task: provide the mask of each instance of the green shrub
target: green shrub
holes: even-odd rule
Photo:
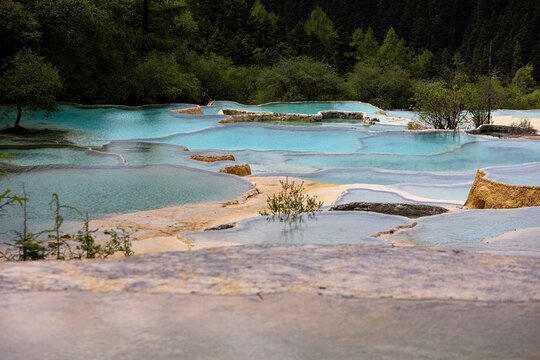
[[[316,196],[310,196],[305,193],[304,183],[297,185],[293,182],[289,182],[288,176],[285,181],[279,180],[282,188],[280,192],[267,198],[267,209],[259,213],[263,216],[272,216],[272,218],[277,217],[281,220],[291,218],[295,219],[303,213],[307,213],[313,216],[323,205],[323,203],[317,200]]]

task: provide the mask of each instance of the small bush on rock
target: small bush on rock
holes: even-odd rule
[[[305,194],[304,183],[297,185],[293,182],[289,182],[287,177],[285,181],[279,180],[282,188],[280,192],[267,198],[267,209],[259,213],[263,216],[272,216],[272,218],[278,217],[280,220],[292,218],[295,219],[303,213],[307,213],[313,216],[323,206],[323,202],[317,201],[317,197]]]

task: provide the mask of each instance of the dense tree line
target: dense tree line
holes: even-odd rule
[[[51,87],[59,92],[59,100],[90,104],[105,103],[137,104],[175,102],[203,103],[213,99],[228,99],[246,103],[278,101],[350,99],[370,102],[386,108],[406,108],[412,105],[414,96],[432,82],[452,83],[457,76],[481,89],[487,69],[491,41],[495,86],[499,92],[497,105],[507,107],[540,107],[540,90],[536,89],[535,69],[540,69],[540,2],[528,0],[499,1],[371,0],[358,1],[272,0],[28,0],[18,1],[0,0],[0,66],[2,102],[28,104],[21,99],[30,97],[14,79],[24,83],[29,64],[48,73],[41,88]],[[30,94],[37,100],[43,94]]]

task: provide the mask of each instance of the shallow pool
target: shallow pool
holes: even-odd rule
[[[8,180],[2,180],[2,185],[18,194],[23,194],[22,187],[25,186],[27,191],[29,216],[32,224],[36,226],[32,231],[43,230],[43,224],[53,224],[53,215],[48,206],[52,193],[57,193],[62,203],[76,208],[83,212],[87,211],[92,219],[103,215],[155,209],[181,204],[207,202],[226,201],[237,197],[251,188],[251,183],[237,177],[184,167],[165,165],[154,166],[108,167],[82,167],[78,166],[66,167],[43,167],[18,173],[11,173]],[[13,206],[11,210],[0,217],[0,229],[5,230],[19,229],[22,222],[22,210],[17,206]],[[67,210],[65,219],[70,220],[80,219],[79,214]]]
[[[366,212],[323,212],[314,217],[304,215],[300,219],[283,221],[262,216],[241,221],[236,228],[218,231],[208,231],[183,234],[188,240],[196,242],[223,242],[239,244],[360,244],[389,245],[385,241],[370,236],[383,231],[387,231],[398,226],[405,226],[413,224],[411,220],[403,217]]]
[[[531,208],[508,209],[494,210],[464,210],[457,212],[428,217],[420,218],[417,221],[417,226],[411,229],[401,230],[396,233],[392,236],[392,241],[396,241],[428,246],[436,245],[445,243],[468,242],[478,242],[486,238],[495,237],[511,230],[540,226],[540,207],[533,207]]]
[[[249,163],[254,176],[282,175],[335,184],[369,184],[390,185],[390,193],[361,193],[374,201],[399,200],[392,191],[430,199],[437,203],[459,204],[465,200],[477,170],[483,167],[492,179],[515,184],[537,185],[540,172],[537,165],[522,165],[529,163],[540,163],[540,142],[532,140],[498,139],[455,132],[403,132],[404,126],[390,125],[391,117],[410,113],[389,111],[390,118],[380,114],[378,108],[361,102],[324,102],[278,103],[250,106],[229,102],[217,102],[215,107],[202,107],[206,115],[188,115],[175,113],[171,110],[194,106],[189,104],[174,104],[147,108],[61,106],[60,111],[47,118],[43,112],[36,112],[33,117],[23,119],[23,126],[61,131],[50,135],[40,134],[37,143],[21,138],[0,137],[0,153],[9,153],[12,157],[9,166],[38,166],[31,171],[22,172],[14,168],[9,179],[0,183],[2,189],[9,187],[19,193],[21,181],[26,182],[31,197],[32,217],[35,222],[49,220],[48,200],[53,192],[58,192],[63,202],[91,212],[92,216],[156,208],[192,202],[231,200],[250,187],[247,182],[234,177],[216,174],[224,166],[241,163]],[[367,127],[360,122],[326,118],[322,123],[254,123],[218,124],[225,117],[217,114],[223,108],[311,114],[328,110],[362,111],[384,123]],[[233,154],[237,161],[209,163],[194,161],[189,155],[198,154]],[[18,225],[19,219],[0,217],[0,231]],[[12,123],[14,114],[1,117],[5,124]]]

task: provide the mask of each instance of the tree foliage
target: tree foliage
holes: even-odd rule
[[[291,101],[314,100],[333,100],[339,96],[340,90],[342,84],[341,80],[333,68],[327,64],[310,59],[306,57],[297,57],[299,58],[288,59],[278,63],[271,68],[263,71],[258,80],[258,85],[266,90],[264,96],[267,101]]]
[[[419,112],[419,117],[424,123],[437,129],[456,129],[465,122],[466,118],[465,110],[468,93],[467,89],[463,88],[458,85],[449,85],[443,80],[431,83],[423,87],[416,93],[415,98],[416,101],[415,110]]]
[[[493,43],[492,66],[506,92],[500,104],[506,107],[531,107],[538,103],[538,79],[540,39],[534,25],[540,23],[540,2],[528,0],[505,2],[445,2],[364,0],[361,6],[351,0],[342,0],[339,4],[326,0],[224,0],[48,0],[22,1],[0,0],[0,77],[4,78],[12,66],[13,57],[22,49],[28,48],[57,70],[64,86],[58,95],[58,100],[91,104],[115,103],[133,105],[161,102],[205,102],[216,97],[245,102],[255,102],[266,99],[355,99],[366,101],[372,99],[389,107],[408,107],[412,91],[423,82],[443,79],[450,83],[457,73],[464,73],[475,79],[488,73],[489,43]],[[273,95],[276,85],[269,91],[260,88],[261,81],[286,61],[301,58],[330,66],[342,81],[332,81],[333,88],[324,87],[327,94],[294,84],[289,94]],[[361,73],[372,75],[371,71],[355,71],[357,63],[371,64],[381,75],[382,84],[375,86],[372,77],[360,78]],[[351,87],[358,89],[362,81],[371,83],[361,91],[350,91]],[[0,103],[14,103],[2,92]],[[341,85],[346,78],[351,86],[347,92]],[[211,68],[222,74],[210,76]]]
[[[37,55],[29,49],[25,49],[16,54],[0,82],[4,99],[9,102],[14,103],[17,108],[17,118],[14,126],[18,128],[22,115],[23,107],[30,109],[44,109],[49,112],[56,110],[56,97],[62,88],[62,84],[57,70],[41,57]]]

